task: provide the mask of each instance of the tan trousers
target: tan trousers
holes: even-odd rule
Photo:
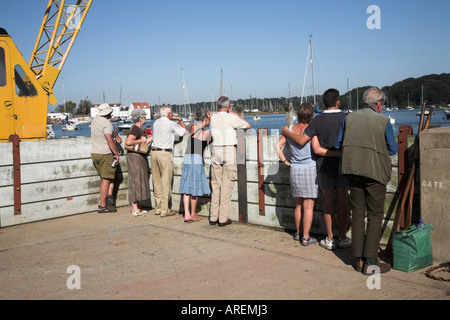
[[[171,152],[162,151],[158,151],[152,150],[151,155],[152,174],[153,180],[155,203],[155,214],[164,214],[170,211],[169,206],[169,201],[172,195],[173,162],[172,156]]]
[[[233,189],[234,181],[236,178],[237,165],[236,164],[236,148],[233,146],[229,146],[225,147],[213,147],[211,159],[211,185],[212,189],[211,198],[210,221],[214,222],[225,223],[228,219],[228,213]]]

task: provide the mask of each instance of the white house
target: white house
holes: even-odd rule
[[[141,109],[145,111],[147,120],[151,120],[152,118],[152,116],[151,107],[150,107],[148,102],[134,102],[130,104],[129,110],[130,114],[135,109]]]
[[[47,116],[49,118],[53,120],[53,119],[66,120],[66,119],[69,115],[69,113],[48,113]]]
[[[129,119],[131,112],[135,109],[139,108],[144,110],[146,114],[146,119],[151,120],[151,108],[147,102],[141,102],[137,103],[131,103],[129,107],[123,106],[117,103],[118,104],[109,104],[113,109],[113,117],[118,118],[125,119],[123,120]],[[92,118],[98,115],[98,108],[100,104],[94,104],[91,108],[91,116]]]

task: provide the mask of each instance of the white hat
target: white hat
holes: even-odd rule
[[[104,103],[98,107],[98,114],[101,116],[105,116],[113,112],[113,108],[108,105],[110,104]]]

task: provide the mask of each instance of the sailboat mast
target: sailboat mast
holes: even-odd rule
[[[181,69],[182,73],[182,79],[183,89],[184,107],[184,113],[185,117],[187,117],[186,108],[187,108],[187,104],[189,104],[185,82],[184,76],[184,72],[183,68]]]
[[[302,92],[301,101],[301,106],[303,103],[304,94],[305,90],[305,87],[307,75],[308,66],[310,57],[310,47],[309,47],[307,52],[308,52],[306,61],[304,77]]]
[[[315,87],[314,70],[313,46],[312,39],[312,35],[310,35],[310,39],[311,57],[312,73],[313,91],[314,106],[316,106],[316,100]]]
[[[64,81],[64,76],[62,79],[63,98],[64,110],[65,113],[67,113],[66,108],[65,94]]]
[[[221,67],[221,84],[220,95],[221,97],[224,96],[223,87],[223,72]]]

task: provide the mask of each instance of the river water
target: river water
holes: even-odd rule
[[[270,135],[278,135],[280,132],[282,127],[286,125],[286,119],[285,114],[270,114],[268,115],[260,115],[261,121],[254,122],[251,115],[247,115],[243,117],[252,125],[251,135],[255,135],[258,128],[267,128]],[[383,110],[383,114],[387,116],[391,116],[395,119],[395,123],[393,126],[395,135],[398,135],[400,126],[404,126],[408,125],[412,127],[413,131],[413,134],[417,134],[420,120],[420,116],[416,115],[419,110],[420,109],[410,110],[401,109],[396,111],[387,111]],[[77,126],[81,129],[80,130],[70,131],[62,131],[61,126],[59,125],[53,125],[53,129],[55,134],[55,138],[68,137],[75,137],[79,136],[90,137],[91,135],[90,124],[82,124]],[[450,120],[446,120],[445,115],[443,110],[439,109],[434,111],[434,115],[431,120],[430,125],[450,126]],[[145,126],[149,125],[153,126],[154,119],[146,122]]]

